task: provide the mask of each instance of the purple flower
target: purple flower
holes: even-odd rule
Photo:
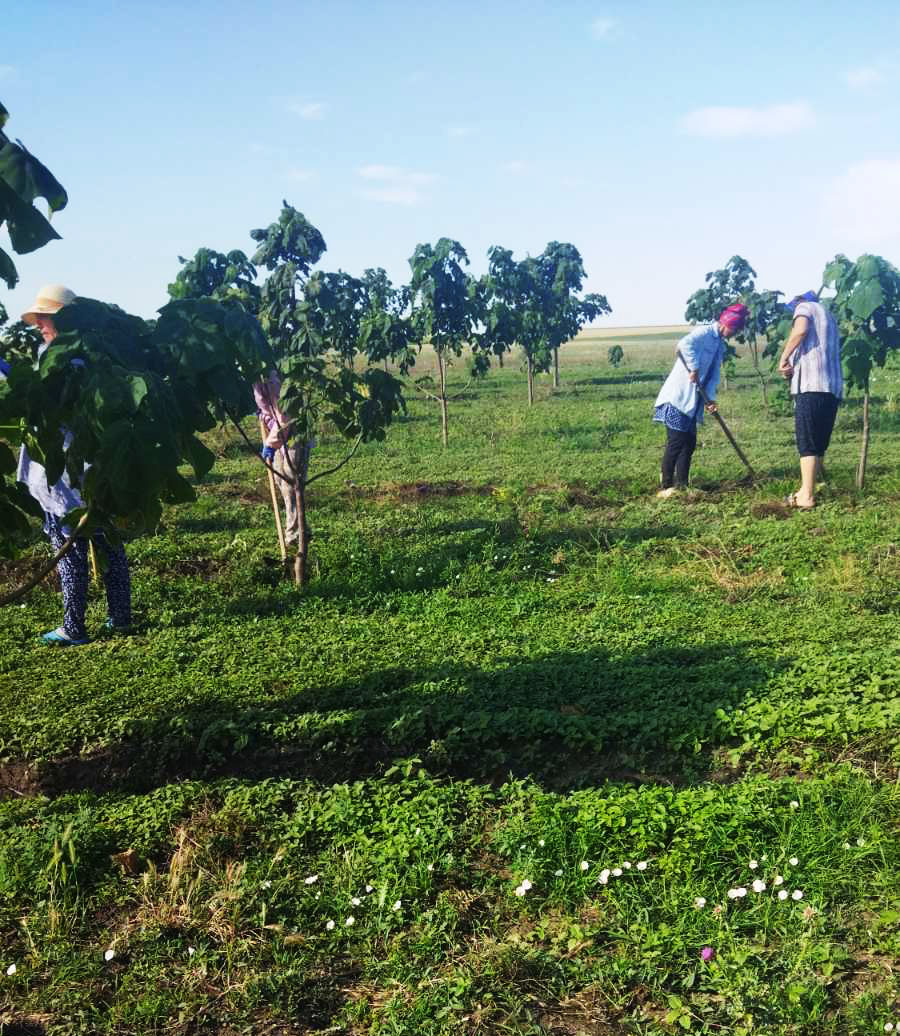
[[[703,961],[707,962],[711,960],[715,957],[715,950],[711,947],[706,946],[702,948],[700,956]]]

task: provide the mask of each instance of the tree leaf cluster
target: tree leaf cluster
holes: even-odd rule
[[[68,200],[66,191],[52,173],[18,140],[12,141],[3,130],[9,116],[6,108],[0,103],[0,226],[6,226],[14,253],[27,254],[58,238],[58,234],[34,203],[39,198],[46,202],[49,215],[64,208]],[[19,278],[12,258],[0,248],[0,279],[5,281],[9,289],[14,288]]]
[[[238,304],[209,300],[178,300],[161,309],[158,321],[150,323],[110,305],[91,299],[79,299],[56,314],[57,337],[36,363],[15,362],[6,381],[0,382],[0,426],[9,445],[25,444],[31,456],[45,467],[49,485],[66,475],[78,487],[95,524],[126,533],[155,529],[164,503],[193,500],[195,491],[178,469],[187,462],[199,478],[209,471],[215,458],[197,436],[229,412],[248,413],[253,403],[245,383],[262,375],[271,366],[271,354],[257,321]],[[20,487],[5,482],[13,473],[7,459],[3,466],[5,506],[0,536],[22,529],[25,514],[34,510],[23,505]],[[9,508],[16,508],[21,514],[11,518]]]
[[[824,285],[835,290],[835,296],[829,300],[829,305],[839,325],[842,337],[842,360],[848,385],[867,392],[873,367],[884,367],[890,351],[900,348],[900,270],[881,256],[863,254],[854,262],[840,253],[826,266],[823,276]]]

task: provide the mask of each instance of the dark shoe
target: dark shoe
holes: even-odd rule
[[[111,617],[108,617],[103,624],[102,629],[105,632],[123,635],[132,634],[134,627],[131,625],[120,626],[114,623]]]

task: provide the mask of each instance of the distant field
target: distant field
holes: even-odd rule
[[[677,325],[650,325],[626,327],[594,328],[587,328],[579,334],[577,341],[588,339],[599,339],[638,338],[650,340],[655,340],[661,338],[676,338],[681,336],[689,330],[690,325],[685,324]]]

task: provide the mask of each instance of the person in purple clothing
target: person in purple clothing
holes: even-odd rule
[[[297,504],[293,484],[295,476],[305,480],[308,469],[310,451],[314,443],[292,441],[291,422],[278,406],[281,384],[277,372],[271,371],[265,380],[254,384],[253,391],[258,413],[264,429],[264,437],[260,454],[272,467],[278,477],[275,478],[283,501],[285,512],[285,542],[299,541],[299,521]]]
[[[790,391],[795,403],[795,438],[800,459],[801,487],[786,498],[786,505],[805,510],[815,507],[815,486],[817,474],[821,473],[824,455],[829,445],[839,404],[843,396],[843,376],[841,364],[841,343],[836,323],[829,310],[818,301],[818,295],[812,290],[789,301],[786,307],[793,317],[791,331],[784,345],[778,370],[790,383]]]
[[[42,635],[41,640],[47,645],[65,647],[89,643],[85,626],[85,617],[89,579],[89,540],[78,536],[71,549],[58,563],[63,598],[64,620],[61,626]],[[71,530],[63,521],[65,515],[84,504],[77,486],[72,484],[67,472],[52,486],[48,484],[45,468],[31,458],[23,445],[20,452],[17,480],[25,484],[31,495],[44,509],[44,527],[54,551],[58,551],[71,535]],[[116,632],[128,632],[132,623],[130,574],[124,548],[110,543],[100,530],[90,538],[105,555],[107,564],[103,572],[108,608],[107,629]],[[53,318],[57,312],[77,298],[71,290],[61,285],[49,285],[41,289],[32,308],[22,315],[22,319],[40,330],[45,344],[39,348],[39,357],[51,346],[58,333]],[[68,448],[71,436],[67,432],[63,447]]]

